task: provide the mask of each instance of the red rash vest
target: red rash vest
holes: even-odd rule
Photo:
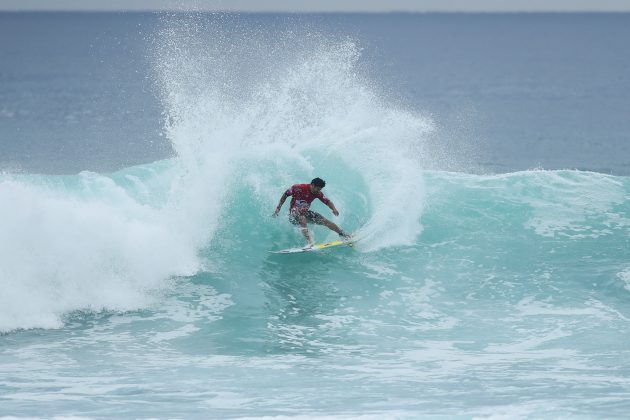
[[[290,204],[290,212],[296,211],[302,213],[306,212],[309,208],[311,203],[317,198],[325,204],[328,205],[330,202],[321,191],[315,194],[310,191],[310,184],[295,184],[285,192],[285,195],[292,196]]]

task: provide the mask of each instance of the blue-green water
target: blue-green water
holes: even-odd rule
[[[420,218],[422,232],[414,243],[396,245],[388,229],[350,249],[292,256],[268,254],[268,250],[291,246],[301,239],[287,224],[268,217],[275,196],[251,202],[257,187],[244,182],[234,189],[210,243],[196,253],[183,220],[163,204],[148,204],[150,193],[137,189],[174,170],[171,165],[157,164],[105,176],[86,174],[41,190],[34,180],[3,181],[3,201],[10,192],[47,215],[38,222],[33,214],[17,215],[3,226],[3,238],[13,234],[13,249],[4,249],[3,329],[42,327],[53,329],[16,331],[2,337],[2,413],[24,416],[79,413],[89,417],[229,417],[274,415],[412,417],[419,415],[559,417],[624,417],[628,407],[630,353],[628,347],[630,275],[628,238],[630,181],[624,177],[572,171],[536,171],[487,176],[427,171],[417,180],[424,185]],[[369,216],[346,183],[332,194],[343,206],[342,224],[357,229]],[[328,234],[318,229],[316,235],[323,239]]]
[[[572,163],[561,169],[519,155],[525,144],[501,144],[506,155],[485,163],[472,134],[464,144],[464,132],[402,99],[373,77],[365,61],[372,54],[353,39],[310,31],[322,22],[310,22],[306,32],[282,28],[272,37],[256,25],[229,32],[198,17],[177,16],[160,20],[147,41],[148,76],[164,115],[156,142],[166,142],[169,150],[147,145],[146,163],[126,164],[143,154],[115,159],[124,123],[111,123],[117,113],[105,114],[98,124],[111,124],[112,137],[95,135],[85,141],[104,148],[102,160],[90,152],[77,161],[117,170],[72,172],[82,142],[73,136],[85,121],[57,103],[56,123],[66,117],[65,140],[77,142],[68,157],[32,162],[28,156],[43,156],[10,133],[42,109],[27,95],[4,106],[3,144],[11,144],[0,187],[0,416],[107,418],[591,418],[624,418],[630,409],[630,178],[625,174],[627,130],[617,125],[598,159],[590,135],[574,139],[578,146],[554,157]],[[327,180],[325,192],[342,214],[335,219],[321,202],[312,207],[362,239],[354,247],[297,255],[275,255],[268,251],[297,246],[303,239],[285,217],[270,217],[283,191],[293,183],[307,182],[316,175]],[[135,97],[107,104],[129,109],[147,136],[152,132],[154,102]],[[5,83],[5,98],[33,83],[48,87],[54,99],[59,72]],[[542,101],[550,108],[576,100],[559,90]],[[95,16],[64,15],[50,18],[82,22]],[[496,16],[494,31],[508,31],[501,26],[515,17]],[[317,241],[335,238],[333,233],[314,227]],[[554,24],[570,32],[573,21],[561,16]],[[452,17],[469,25],[490,17]],[[46,118],[29,135],[49,129]],[[567,127],[556,120],[549,132],[560,132]],[[129,17],[114,15],[104,19],[118,24]],[[620,95],[616,113],[628,111]],[[627,87],[625,79],[615,79],[621,91]],[[473,76],[461,85],[478,86]],[[580,29],[590,21],[577,15]],[[29,16],[2,16],[12,22]],[[87,122],[94,117],[85,101]],[[542,93],[535,88],[525,103]],[[597,172],[597,164],[616,171]]]

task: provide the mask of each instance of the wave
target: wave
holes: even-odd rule
[[[450,220],[469,227],[500,235],[508,230],[530,232],[543,237],[573,239],[595,238],[628,229],[628,178],[573,170],[533,170],[529,171],[486,176],[449,173],[428,173],[427,178],[435,180],[432,194],[438,195],[449,204],[441,208],[435,201],[432,208]]]
[[[187,176],[176,159],[127,169],[110,175],[87,173],[64,177],[3,175],[0,182],[0,199],[6,204],[0,211],[0,277],[2,285],[0,327],[2,331],[34,327],[53,328],[62,325],[63,315],[74,310],[133,310],[146,307],[170,287],[172,276],[193,275],[214,257],[207,251],[238,262],[240,255],[264,257],[271,248],[291,246],[302,240],[298,232],[282,218],[272,219],[270,214],[285,185],[251,177],[251,165],[240,169],[235,184],[217,206],[221,215],[215,221],[194,225],[191,220],[182,221],[193,213],[173,190]],[[373,252],[375,243],[396,243],[378,251],[404,272],[403,261],[396,262],[401,249],[408,253],[431,251],[438,260],[457,260],[458,254],[477,262],[501,256],[507,266],[518,260],[547,261],[558,269],[570,270],[576,262],[587,260],[600,265],[599,271],[610,271],[606,278],[615,290],[629,289],[626,241],[630,230],[629,178],[574,171],[535,171],[487,176],[431,171],[422,173],[420,182],[427,186],[422,215],[410,215],[425,230],[411,243],[400,241],[397,231],[384,231],[378,242],[367,239],[356,246],[359,252]],[[331,185],[331,193],[343,213],[340,224],[360,231],[371,219],[371,196],[360,175],[356,174]],[[331,233],[317,226],[314,233],[323,240]],[[205,202],[209,198],[203,195],[196,198]],[[191,235],[193,227],[202,231]]]
[[[608,237],[623,242],[629,229],[628,178],[573,171],[538,171],[486,176],[422,170],[422,162],[429,154],[424,143],[436,130],[430,118],[396,105],[361,73],[360,50],[352,40],[292,34],[280,40],[252,42],[252,33],[226,38],[224,28],[168,21],[155,42],[155,77],[165,109],[165,131],[178,157],[126,169],[112,174],[83,173],[73,176],[18,175],[0,175],[0,287],[0,331],[31,328],[54,328],[63,325],[64,315],[74,311],[123,311],[147,308],[173,286],[173,277],[195,275],[218,258],[229,258],[235,265],[252,263],[238,255],[256,255],[260,261],[272,247],[290,247],[302,238],[284,218],[269,218],[280,196],[288,186],[320,176],[328,182],[325,192],[342,212],[336,223],[360,236],[359,252],[383,255],[397,266],[398,249],[412,253],[432,247],[452,255],[465,249],[478,249],[477,256],[521,250],[524,244],[535,247],[539,238],[554,238],[560,247],[574,241]],[[626,249],[609,256],[618,274],[617,281],[627,288]],[[316,226],[316,239],[325,240],[332,233]],[[234,68],[247,67],[236,79]],[[315,208],[328,216],[326,207]]]

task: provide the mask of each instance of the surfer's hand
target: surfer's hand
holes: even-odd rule
[[[279,211],[277,209],[272,215],[273,218],[276,218],[278,215]]]
[[[339,212],[335,209],[334,208],[333,213],[335,216],[339,216]]]

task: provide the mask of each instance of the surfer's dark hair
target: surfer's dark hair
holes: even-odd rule
[[[311,181],[311,185],[314,185],[315,187],[324,188],[326,184],[325,181],[318,177],[316,178],[315,178]]]

